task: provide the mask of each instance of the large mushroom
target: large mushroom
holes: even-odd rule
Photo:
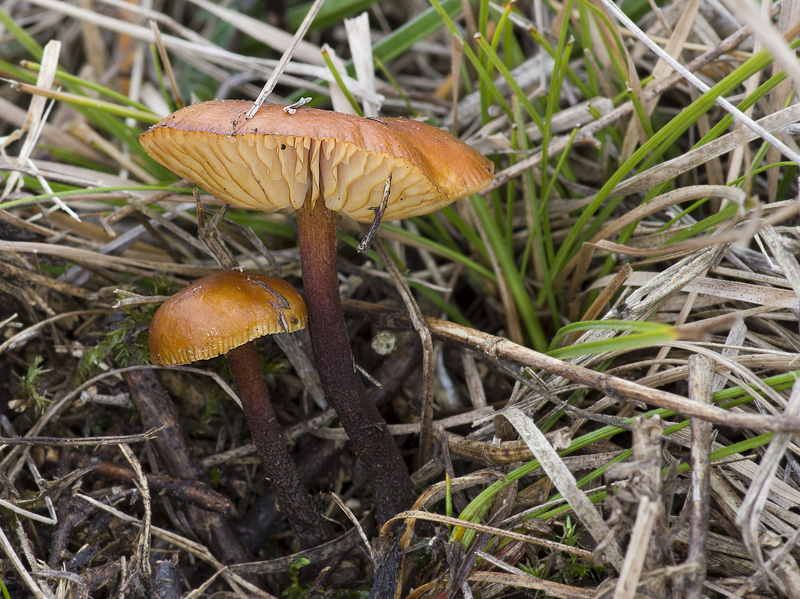
[[[399,118],[367,118],[308,108],[285,111],[278,105],[263,105],[251,120],[244,116],[253,103],[245,101],[211,101],[181,109],[140,135],[141,146],[158,162],[234,206],[266,211],[296,210],[305,296],[309,311],[309,327],[314,357],[326,395],[367,468],[373,485],[378,521],[383,522],[410,505],[413,497],[407,468],[376,407],[368,400],[364,385],[357,374],[341,309],[336,266],[335,221],[337,210],[359,222],[372,222],[383,198],[387,180],[392,180],[383,219],[398,219],[427,214],[485,187],[493,177],[493,164],[481,154],[448,133],[424,123]]]
[[[292,332],[306,328],[307,310],[303,298],[293,286],[279,278],[256,273],[223,271],[200,279],[172,296],[158,308],[150,325],[149,338],[151,360],[154,364],[168,366],[185,364],[226,354],[231,371],[253,439],[266,473],[274,488],[280,510],[285,514],[302,549],[316,546],[329,540],[331,529],[315,507],[288,451],[261,371],[254,340],[265,335]]]

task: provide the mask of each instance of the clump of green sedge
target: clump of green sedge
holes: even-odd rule
[[[29,364],[26,374],[19,377],[19,382],[16,391],[18,397],[13,407],[21,411],[32,405],[40,412],[45,409],[51,400],[40,390],[43,384],[42,377],[51,371],[42,367],[44,359],[41,355],[37,355]]]

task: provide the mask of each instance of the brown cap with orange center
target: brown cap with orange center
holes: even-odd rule
[[[253,103],[247,101],[219,100],[192,105],[170,115],[141,135],[140,143],[153,158],[174,172],[199,185],[220,199],[235,206],[266,211],[300,208],[308,197],[313,204],[322,197],[328,209],[339,211],[360,222],[371,223],[374,217],[372,209],[380,206],[387,177],[393,177],[384,220],[401,219],[430,213],[460,198],[483,189],[493,178],[494,164],[477,151],[447,132],[421,122],[400,118],[366,118],[340,113],[301,107],[293,114],[285,113],[282,106],[266,104],[249,120],[244,116]]]
[[[306,327],[307,311],[304,299],[294,287],[280,278],[256,273],[244,273],[236,271],[223,271],[203,278],[173,295],[159,307],[150,325],[149,340],[151,361],[158,365],[179,365],[212,358],[264,335],[296,331]]]

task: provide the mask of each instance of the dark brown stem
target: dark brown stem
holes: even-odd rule
[[[312,209],[308,200],[297,213],[304,291],[309,313],[308,324],[316,365],[327,399],[336,411],[344,428],[354,445],[356,453],[362,460],[372,482],[377,518],[381,524],[413,503],[413,493],[407,467],[377,408],[368,400],[366,390],[356,371],[340,300],[336,261],[335,213],[326,209],[321,197]]]
[[[275,490],[280,509],[286,516],[301,547],[306,548],[317,546],[328,540],[332,534],[330,528],[315,507],[311,497],[302,482],[295,465],[288,451],[267,390],[260,367],[254,342],[249,342],[228,352],[228,362],[254,442],[267,475]]]

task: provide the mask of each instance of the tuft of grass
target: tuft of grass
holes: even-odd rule
[[[45,384],[44,376],[52,370],[43,366],[44,358],[40,355],[36,355],[28,364],[26,373],[18,378],[17,393],[21,406],[33,405],[38,414],[43,412],[51,402],[52,400],[46,396],[42,389]]]

